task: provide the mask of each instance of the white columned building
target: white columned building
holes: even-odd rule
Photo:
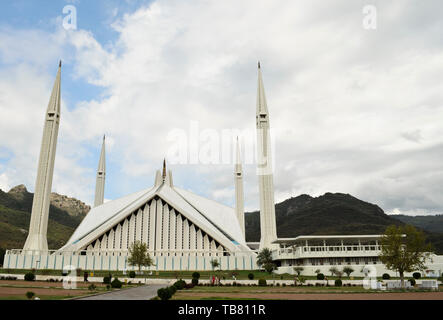
[[[47,235],[47,231],[51,192],[55,159],[56,149],[60,119],[61,81],[61,61],[60,63],[45,117],[45,121],[39,159],[37,175],[28,236],[23,249],[29,251],[44,252],[48,251]]]

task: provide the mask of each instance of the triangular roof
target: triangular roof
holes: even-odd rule
[[[242,236],[241,230],[233,208],[228,207],[179,188],[172,186],[172,183],[168,179],[160,185],[153,188],[140,191],[116,200],[110,201],[100,206],[93,208],[84,219],[66,244],[60,251],[77,251],[83,248],[138,209],[155,197],[158,196],[171,207],[188,219],[191,222],[203,230],[230,251],[249,250]]]

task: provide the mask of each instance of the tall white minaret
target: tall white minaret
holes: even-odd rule
[[[277,246],[271,242],[277,239],[274,196],[274,189],[272,163],[270,139],[270,130],[269,117],[261,71],[260,62],[258,64],[258,82],[257,105],[256,117],[257,139],[257,172],[259,180],[260,208],[260,216],[261,236],[259,249],[267,248],[271,249]]]
[[[39,160],[34,197],[33,201],[29,233],[23,249],[43,252],[48,251],[47,234],[48,219],[49,213],[50,201],[57,141],[60,119],[61,82],[61,60],[46,114]]]
[[[235,183],[235,210],[242,232],[244,241],[245,239],[245,228],[244,205],[244,201],[243,180],[242,165],[241,158],[239,141],[237,136],[236,156],[235,173],[234,171]]]
[[[105,137],[104,135],[100,158],[97,171],[96,184],[95,196],[94,207],[101,206],[104,202],[104,193],[105,185],[106,169],[105,148]]]

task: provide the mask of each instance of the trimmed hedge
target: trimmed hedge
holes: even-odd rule
[[[382,279],[387,280],[391,279],[390,278],[390,275],[386,273],[385,272],[382,276]]]
[[[316,277],[317,277],[317,280],[324,280],[325,278],[324,274],[322,273],[318,273]]]
[[[111,284],[111,278],[110,276],[107,276],[103,277],[103,284]]]
[[[33,281],[35,280],[35,276],[34,273],[30,272],[29,272],[25,274],[24,279],[26,281]]]
[[[177,290],[181,290],[185,288],[186,284],[187,283],[183,280],[180,280],[176,281],[173,285]]]
[[[336,279],[335,282],[335,286],[337,287],[341,287],[342,285],[342,280],[340,279]]]
[[[248,279],[251,280],[255,279],[254,278],[254,274],[253,273],[249,273],[248,275]]]
[[[416,282],[417,281],[413,278],[412,278],[408,280],[410,281],[408,282],[410,282],[412,286],[415,286]]]
[[[157,293],[158,297],[162,300],[169,300],[172,296],[171,291],[168,286],[167,288],[162,288],[158,289]]]
[[[136,276],[136,272],[134,271],[130,271],[129,274],[130,279],[131,278],[135,278]]]
[[[265,279],[259,279],[258,281],[258,285],[261,286],[267,286],[267,283]]]
[[[414,272],[413,274],[413,278],[416,279],[416,280],[421,278],[421,273],[419,272]]]
[[[118,281],[118,278],[115,278],[111,283],[111,287],[114,288],[120,288],[122,287],[122,283],[119,279]]]
[[[192,274],[192,278],[194,278],[199,279],[200,277],[200,273],[199,272],[195,272]]]
[[[192,278],[191,283],[195,286],[197,286],[199,282],[199,279],[197,278]]]

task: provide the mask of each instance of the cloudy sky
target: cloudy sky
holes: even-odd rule
[[[59,59],[63,60],[62,83],[62,117],[59,134],[53,190],[92,203],[95,185],[95,176],[103,133],[107,135],[107,164],[106,199],[113,199],[152,186],[156,169],[160,169],[163,158],[169,157],[175,184],[228,205],[234,205],[233,163],[214,160],[214,154],[224,158],[227,152],[222,137],[225,131],[254,132],[258,60],[261,61],[274,140],[275,189],[276,201],[303,194],[318,196],[328,192],[342,192],[379,205],[388,213],[425,214],[443,213],[443,8],[441,1],[356,1],[352,0],[316,1],[199,1],[78,0],[74,1],[49,0],[33,1],[16,0],[0,3],[0,189],[7,191],[17,184],[24,184],[33,192],[44,118]],[[244,165],[246,209],[258,209],[258,187],[254,163]],[[188,151],[186,164],[175,161],[172,150]],[[197,146],[198,161],[191,161],[192,146]],[[73,13],[66,5],[76,8],[76,19],[70,19]],[[376,11],[376,29],[373,20],[367,18]],[[372,5],[370,13],[363,8]],[[214,148],[223,150],[211,154]],[[210,163],[204,153],[208,150]]]

